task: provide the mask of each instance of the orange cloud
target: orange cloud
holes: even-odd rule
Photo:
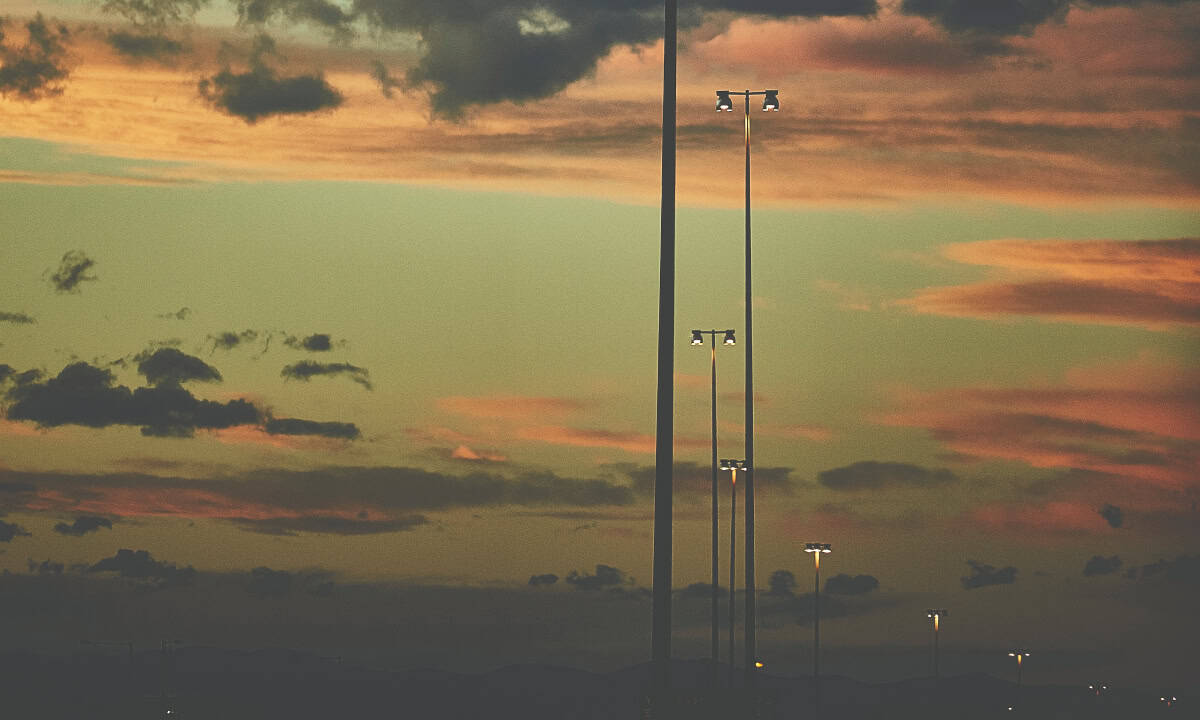
[[[883,422],[894,425],[925,428],[951,451],[975,457],[1016,461],[1040,468],[1072,468],[1137,480],[1162,489],[1181,490],[1197,486],[1200,450],[1200,373],[1176,368],[1169,387],[1138,388],[1136,375],[1126,377],[1126,386],[1078,384],[1054,387],[1010,388],[963,388],[913,394],[901,400],[902,408],[879,418]],[[1085,383],[1098,372],[1089,368],[1071,374],[1069,382]],[[1159,375],[1164,381],[1173,374],[1160,368]]]
[[[965,263],[988,266],[1021,274],[1010,280],[957,286],[929,288],[900,303],[923,313],[973,317],[1034,316],[1075,322],[1137,325],[1152,329],[1166,329],[1173,325],[1200,325],[1200,240],[1188,238],[1156,241],[1108,241],[1039,242],[1020,240],[999,240],[948,246],[943,252],[947,257]]]
[[[485,450],[477,451],[465,445],[459,445],[450,453],[450,457],[457,459],[476,461],[499,462],[505,462],[509,459],[502,454]]]

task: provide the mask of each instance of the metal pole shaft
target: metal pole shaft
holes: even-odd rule
[[[665,0],[662,147],[662,164],[660,236],[659,315],[655,495],[653,545],[652,655],[654,683],[657,690],[665,692],[670,686],[673,489],[673,395],[675,260],[676,102],[676,68],[677,0]]]
[[[746,357],[745,364],[746,376],[745,399],[746,406],[745,429],[745,448],[747,469],[745,481],[746,530],[746,562],[745,575],[746,599],[745,622],[745,659],[746,687],[753,687],[755,682],[756,641],[755,634],[756,591],[754,549],[754,475],[756,466],[754,456],[754,402],[752,360],[753,334],[752,307],[750,172],[750,134],[749,89],[744,97],[745,103],[745,269]]]
[[[736,604],[735,600],[736,580],[735,572],[736,562],[736,556],[735,552],[736,540],[736,470],[733,470],[731,489],[730,553],[730,562],[729,638],[729,687],[733,689],[735,682],[735,635],[736,619],[735,610]]]
[[[711,422],[712,468],[711,507],[712,523],[711,546],[711,579],[712,583],[711,594],[711,636],[712,682],[715,688],[717,683],[719,650],[719,547],[718,534],[719,530],[718,489],[717,411],[716,374],[716,343],[715,332],[712,336],[711,361]]]
[[[820,550],[814,552],[815,564],[814,614],[814,638],[813,661],[814,687],[814,705],[819,709],[821,703],[820,680],[820,611],[819,592],[820,588],[819,573],[819,564]]]
[[[940,679],[939,656],[939,630],[937,622],[935,620],[934,631],[934,674],[935,680]]]

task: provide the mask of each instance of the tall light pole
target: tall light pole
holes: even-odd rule
[[[741,470],[749,476],[750,466],[745,460],[721,459],[719,469],[731,471],[731,503],[729,573],[730,578],[729,623],[729,687],[733,688],[735,684],[735,629],[736,625],[735,602],[736,577],[735,573],[736,561],[736,484],[737,471]]]
[[[831,552],[831,543],[806,543],[804,552],[811,553],[814,558],[815,580],[814,605],[814,637],[813,660],[814,694],[814,705],[819,713],[820,703],[820,651],[819,647],[820,607],[819,595],[820,585],[820,556]]]
[[[709,334],[711,342],[711,449],[712,455],[711,468],[711,514],[712,518],[711,551],[711,659],[712,666],[711,680],[715,688],[718,673],[719,637],[719,562],[718,529],[719,514],[718,503],[717,413],[716,372],[716,334],[724,333],[723,345],[732,346],[736,344],[734,329],[724,330],[692,330],[692,345],[703,345],[703,335]]]
[[[745,335],[746,352],[745,373],[745,451],[746,463],[752,468],[754,464],[754,438],[752,344],[751,201],[750,186],[750,123],[749,98],[753,95],[764,95],[762,111],[779,111],[778,90],[746,91],[718,90],[717,111],[733,112],[732,94],[744,97],[745,133]],[[754,554],[754,498],[753,471],[751,468],[745,478],[746,508],[746,562],[745,667],[747,687],[753,687],[756,677],[753,666],[756,659],[755,634],[756,592]]]
[[[935,680],[940,679],[939,660],[939,641],[940,619],[948,615],[946,609],[927,609],[926,612],[931,623],[932,645],[932,673]]]
[[[653,682],[657,697],[664,698],[670,686],[673,487],[673,404],[675,257],[676,110],[676,88],[677,0],[665,0],[663,82],[662,157],[660,233],[659,317],[656,421],[656,436],[653,545],[652,642]]]

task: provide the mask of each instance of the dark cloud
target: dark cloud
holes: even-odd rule
[[[969,590],[993,585],[1014,584],[1018,571],[1016,567],[1010,566],[998,569],[993,566],[981,563],[974,560],[966,560],[970,568],[970,575],[959,578],[964,590]]]
[[[376,60],[371,63],[370,73],[380,86],[380,90],[384,97],[390,99],[392,98],[396,89],[403,87],[403,83],[399,80],[391,75],[384,64],[380,61]]]
[[[617,45],[644,46],[662,37],[663,21],[661,4],[653,0],[625,0],[615,3],[602,0],[550,0],[532,5],[522,0],[495,0],[491,2],[447,3],[440,0],[354,0],[354,12],[376,31],[419,34],[423,55],[405,74],[404,86],[428,92],[434,113],[447,118],[461,117],[470,106],[507,101],[522,102],[551,95],[595,70],[597,61]],[[876,11],[876,0],[702,0],[680,14],[680,25],[686,27],[699,25],[706,11],[730,11],[784,17],[815,17],[825,15],[869,15]]]
[[[330,334],[317,333],[301,338],[293,336],[289,336],[284,340],[284,344],[295,349],[299,349],[314,352],[324,352],[332,349],[332,342]]]
[[[559,579],[557,575],[552,573],[547,573],[545,574],[541,574],[533,575],[529,578],[528,585],[533,586],[546,586],[555,584]]]
[[[256,123],[259,119],[273,115],[302,114],[339,107],[343,101],[342,95],[329,85],[320,73],[280,77],[265,61],[265,57],[274,53],[274,41],[264,34],[256,37],[247,72],[236,73],[228,65],[212,77],[201,80],[198,87],[201,96],[219,109],[250,124]]]
[[[63,522],[57,523],[54,527],[54,531],[60,534],[77,537],[83,536],[88,533],[97,531],[101,528],[112,529],[112,521],[104,517],[94,516],[79,516],[70,524]]]
[[[154,60],[162,62],[173,60],[184,52],[184,47],[182,43],[162,34],[133,33],[124,31],[112,31],[105,36],[106,43],[121,55],[134,60]]]
[[[198,11],[208,5],[209,0],[104,0],[101,8],[103,12],[120,16],[137,26],[154,27],[161,27],[190,21]]]
[[[564,581],[579,590],[588,591],[594,591],[607,588],[617,588],[627,584],[633,584],[633,580],[627,577],[624,572],[614,567],[597,563],[594,575],[582,574],[575,570],[570,571]]]
[[[326,596],[332,593],[334,582],[330,579],[331,573],[322,570],[293,572],[272,569],[264,565],[253,569],[248,573],[244,581],[244,587],[249,594],[261,597],[282,597],[297,592],[305,592],[313,595]]]
[[[1163,560],[1138,567],[1132,567],[1127,571],[1126,576],[1132,578],[1152,579],[1160,577],[1173,584],[1200,586],[1200,554],[1196,555],[1181,555],[1172,560]]]
[[[34,318],[24,313],[16,312],[8,312],[0,311],[0,322],[5,322],[15,324],[32,324],[36,322]]]
[[[97,427],[116,425],[140,426],[144,435],[162,437],[187,437],[197,428],[213,429],[256,424],[260,421],[260,411],[247,400],[237,399],[223,403],[199,399],[183,388],[172,384],[132,389],[122,385],[115,385],[112,372],[78,361],[66,367],[57,376],[42,383],[29,383],[11,388],[6,395],[11,402],[7,410],[8,419],[31,421],[43,426],[52,427],[70,424]]]
[[[354,423],[330,422],[322,422],[293,418],[272,418],[265,423],[264,430],[270,435],[316,436],[343,439],[357,439],[362,435]]]
[[[1110,504],[1106,504],[1097,511],[1112,528],[1120,528],[1124,520],[1124,513],[1120,507]]]
[[[64,24],[54,29],[39,12],[34,19],[26,23],[28,38],[24,46],[19,47],[7,42],[4,30],[7,21],[0,17],[0,95],[7,96],[11,95],[23,100],[31,101],[59,95],[63,92],[62,84],[70,74],[66,66],[66,42],[69,38],[69,31]]]
[[[900,10],[904,13],[926,17],[952,32],[972,32],[984,34],[1007,35],[1030,33],[1037,25],[1052,19],[1061,20],[1069,10],[1071,0],[903,0]]]
[[[30,536],[31,534],[18,524],[10,523],[0,520],[0,542],[11,542],[15,537],[22,536]]]
[[[257,339],[259,335],[258,331],[248,329],[241,332],[226,331],[213,335],[209,335],[208,338],[213,344],[213,352],[217,349],[227,350],[231,350],[246,342],[251,342]]]
[[[321,363],[310,361],[301,361],[284,367],[280,373],[283,378],[300,380],[306,382],[316,376],[332,376],[345,375],[354,382],[359,384],[368,390],[373,389],[369,379],[369,374],[367,370],[348,363]]]
[[[235,0],[239,24],[261,26],[273,20],[285,20],[295,23],[304,23],[330,30],[336,39],[344,41],[351,39],[354,34],[352,27],[353,15],[338,5],[326,0]]]
[[[853,576],[846,574],[839,574],[827,579],[825,587],[826,592],[839,595],[862,595],[879,588],[879,582],[873,575],[863,574]]]
[[[400,517],[383,519],[346,518],[342,516],[320,515],[309,515],[301,517],[251,518],[233,518],[234,522],[243,529],[265,535],[294,536],[304,533],[350,536],[398,532],[410,530],[430,523],[424,515],[412,514]]]
[[[1097,555],[1090,558],[1086,563],[1083,570],[1083,575],[1086,577],[1116,573],[1122,564],[1121,558],[1115,555],[1107,558],[1102,556]]]
[[[220,382],[222,377],[218,370],[195,356],[188,355],[172,347],[161,347],[152,352],[148,350],[136,356],[138,372],[144,376],[150,385],[177,385],[186,381]]]
[[[255,568],[250,571],[246,589],[248,593],[261,597],[278,597],[290,594],[292,586],[292,577],[290,572],[273,570],[267,567],[263,566]]]
[[[121,549],[112,557],[103,559],[88,568],[88,572],[115,572],[121,577],[136,581],[140,584],[156,589],[177,586],[185,586],[193,583],[197,572],[190,566],[180,569],[174,564],[154,560],[148,551]]]
[[[169,319],[186,320],[193,311],[188,307],[181,307],[178,311],[159,314],[155,317],[162,319]]]
[[[694,495],[711,495],[712,472],[709,464],[690,462],[674,462],[673,469],[673,486],[675,494]],[[639,495],[652,496],[654,491],[655,473],[655,466],[645,466],[628,463],[614,463],[604,466],[625,475],[632,480],[634,489]],[[768,467],[763,466],[755,470],[754,475],[756,491],[770,491],[790,493],[792,489],[789,477],[793,468],[783,467]],[[718,472],[719,492],[727,495],[730,472]],[[739,482],[744,481],[739,475]]]
[[[48,559],[39,563],[31,558],[26,561],[30,574],[47,575],[61,575],[65,568],[64,563],[52,561]]]
[[[898,487],[930,487],[956,483],[959,478],[949,469],[931,469],[906,463],[863,461],[847,466],[818,472],[818,482],[830,489],[850,491]]]
[[[240,519],[236,509],[246,507],[245,516],[280,517],[286,521],[301,516],[327,516],[335,507],[342,516],[369,510],[370,517],[402,518],[414,512],[446,510],[452,508],[514,505],[529,507],[607,507],[632,505],[634,498],[630,488],[597,479],[581,480],[540,472],[511,477],[481,472],[459,476],[406,467],[345,467],[298,471],[282,469],[253,470],[235,475],[201,478],[169,477],[132,473],[106,474],[74,474],[34,473],[0,470],[0,483],[14,487],[35,486],[40,490],[50,490],[63,501],[54,509],[69,510],[84,499],[93,507],[104,504],[111,495],[115,509],[129,516],[140,514],[136,504],[122,499],[131,496],[151,498],[159,493],[170,493],[174,512],[182,516]],[[8,502],[13,509],[24,507],[21,495]],[[158,507],[150,501],[148,511]]]
[[[60,293],[77,292],[80,283],[98,279],[93,275],[87,275],[88,271],[95,266],[96,262],[81,251],[69,251],[63,255],[58,269],[51,274],[50,280],[56,291]]]

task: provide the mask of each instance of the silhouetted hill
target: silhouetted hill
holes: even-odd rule
[[[390,672],[335,658],[284,649],[241,651],[185,646],[168,655],[153,650],[136,653],[131,664],[124,654],[89,652],[63,658],[16,652],[0,656],[0,689],[5,717],[54,720],[81,717],[130,720],[167,716],[189,718],[314,720],[318,718],[399,718],[448,719],[519,718],[527,720],[628,720],[641,717],[651,669],[647,663],[604,674],[546,665],[513,665],[482,674],[468,675],[426,668]],[[821,679],[822,720],[881,718],[1052,718],[1056,720],[1190,715],[1196,698],[1179,696],[1176,706],[1168,707],[1150,692],[1116,688],[1101,698],[1080,687],[1022,686],[981,674],[944,678],[936,684],[928,678],[872,685],[836,675]],[[755,704],[743,688],[724,689],[728,666],[719,666],[715,688],[708,661],[680,661],[672,664],[674,691],[670,702],[656,704],[662,718],[673,706],[677,718],[814,718],[814,686],[811,677],[791,678],[762,673]]]

